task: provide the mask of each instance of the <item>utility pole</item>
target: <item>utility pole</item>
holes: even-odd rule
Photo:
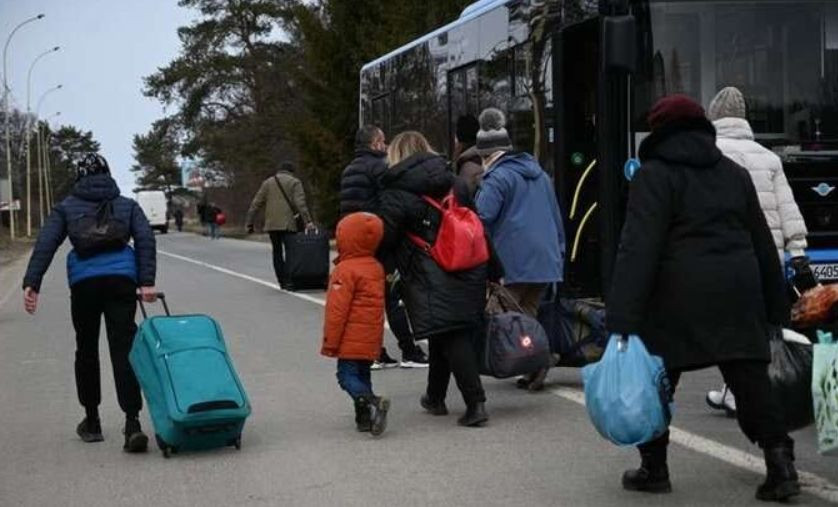
[[[7,168],[9,195],[10,236],[13,241],[15,238],[15,224],[13,206],[14,201],[13,178],[11,163],[10,124],[9,99],[10,89],[8,83],[8,71],[7,58],[8,48],[14,34],[23,26],[27,24],[44,18],[45,14],[41,14],[25,20],[17,25],[8,36],[4,46],[3,55],[3,72],[4,110],[5,116],[4,120],[5,128],[6,164]]]

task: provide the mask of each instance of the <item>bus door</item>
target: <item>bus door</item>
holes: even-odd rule
[[[577,297],[599,296],[602,292],[599,236],[600,230],[597,210],[601,207],[598,198],[599,179],[598,175],[597,104],[600,52],[600,19],[592,19],[564,27],[556,36],[553,57],[555,100],[556,152],[554,164],[557,169],[555,182],[565,221],[566,244],[565,277],[567,293]]]

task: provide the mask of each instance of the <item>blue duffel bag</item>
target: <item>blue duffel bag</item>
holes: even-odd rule
[[[662,435],[667,429],[671,420],[672,408],[672,391],[662,359],[649,353],[639,337],[631,335],[627,338],[612,334],[603,356],[599,362],[586,366],[582,370],[587,410],[593,424],[602,436],[617,445],[634,446],[652,441]]]

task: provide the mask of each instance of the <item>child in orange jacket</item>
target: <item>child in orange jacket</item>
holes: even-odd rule
[[[385,429],[390,401],[373,393],[370,373],[372,362],[378,358],[383,341],[385,276],[384,269],[374,256],[383,236],[383,221],[371,213],[352,213],[338,223],[336,232],[338,256],[335,262],[336,267],[331,275],[326,305],[323,342],[321,352],[325,356],[338,358],[337,369],[338,384],[354,399],[357,430],[379,436]]]

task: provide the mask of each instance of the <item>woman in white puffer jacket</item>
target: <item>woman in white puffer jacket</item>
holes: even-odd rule
[[[720,91],[708,107],[708,116],[717,130],[717,145],[723,154],[748,170],[757,190],[760,204],[772,234],[778,253],[779,261],[784,264],[786,253],[791,257],[802,256],[807,245],[807,229],[783,170],[781,159],[774,153],[756,142],[753,131],[746,118],[746,104],[742,94],[736,87],[727,87]],[[730,416],[736,413],[735,399],[725,385],[720,391],[710,391],[707,395],[707,402],[711,407],[726,411]]]

